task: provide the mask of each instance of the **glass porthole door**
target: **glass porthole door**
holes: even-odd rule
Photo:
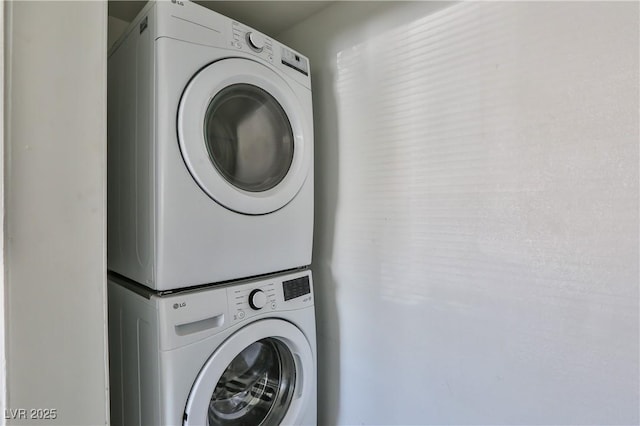
[[[290,123],[285,112],[278,102],[265,91],[256,86],[240,83],[223,88],[210,102],[205,115],[204,129],[205,141],[210,160],[225,180],[241,190],[252,192],[263,192],[275,188],[286,175],[292,163],[294,148],[294,137]]]
[[[241,425],[280,424],[288,409],[295,389],[295,362],[290,350],[281,341],[271,338],[266,338],[251,344],[235,357],[224,372],[215,387],[210,400],[207,418],[209,426],[220,425]]]
[[[294,91],[277,73],[263,65],[247,59],[229,58],[211,64],[199,72],[188,85],[181,100],[178,115],[178,133],[180,149],[188,169],[199,186],[214,200],[229,209],[243,214],[265,214],[277,210],[290,202],[300,189],[309,172],[311,157],[310,129]]]
[[[298,423],[311,399],[314,379],[313,358],[309,344],[301,331],[289,323],[280,320],[270,319],[256,322],[240,330],[230,338],[210,357],[196,380],[189,396],[185,413],[185,425],[233,426],[248,425],[265,426]]]

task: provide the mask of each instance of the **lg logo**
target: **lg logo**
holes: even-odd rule
[[[183,302],[179,303],[174,303],[173,308],[174,309],[178,309],[184,307],[186,307],[186,302]]]

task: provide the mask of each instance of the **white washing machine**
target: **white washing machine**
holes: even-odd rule
[[[228,285],[217,286],[160,296],[134,283],[112,276],[108,283],[111,417],[112,425],[315,425],[317,420],[316,361],[315,321],[311,272],[307,270]]]
[[[108,269],[153,289],[166,290],[219,282],[298,268],[311,264],[313,221],[313,145],[312,102],[308,59],[304,56],[241,24],[194,3],[186,1],[150,1],[111,50],[108,61]]]

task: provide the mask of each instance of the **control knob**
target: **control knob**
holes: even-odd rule
[[[261,52],[265,45],[265,37],[259,34],[252,32],[246,32],[246,39],[248,44],[251,49],[257,52]]]
[[[256,289],[250,292],[249,299],[249,304],[251,308],[255,310],[259,310],[263,308],[266,304],[267,300],[267,297],[263,290]]]

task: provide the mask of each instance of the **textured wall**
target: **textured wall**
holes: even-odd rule
[[[635,424],[639,423],[638,160],[639,111],[638,3],[469,3],[450,5],[403,3],[338,3],[279,37],[311,58],[316,120],[317,219],[314,250],[320,359],[320,424]]]
[[[6,86],[7,124],[5,184],[6,198],[6,268],[7,410],[4,414],[8,424],[98,425],[107,423],[105,323],[106,299],[105,233],[106,91],[106,2],[7,2],[7,65]],[[56,409],[55,419],[40,419],[45,413],[29,409]]]

